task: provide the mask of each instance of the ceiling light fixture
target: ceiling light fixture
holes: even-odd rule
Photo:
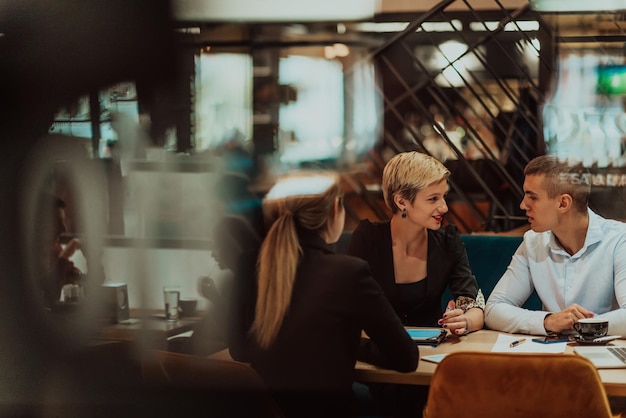
[[[626,10],[626,0],[552,0],[530,0],[530,4],[533,9],[540,12],[566,12],[605,11],[613,11]]]
[[[314,2],[287,0],[265,0],[261,2],[254,0],[174,0],[172,4],[174,17],[182,21],[228,21],[241,22],[326,21],[351,21],[373,19],[375,13],[380,9],[379,0],[318,0]]]

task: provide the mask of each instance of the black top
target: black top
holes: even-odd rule
[[[262,350],[256,347],[245,334],[253,319],[256,290],[254,283],[254,262],[242,263],[236,276],[237,308],[233,324],[235,332],[231,333],[230,350],[233,357],[241,362],[251,359],[251,363],[272,390],[288,416],[323,416],[330,411],[334,414],[339,411],[347,414],[350,407],[354,365],[357,359],[404,372],[413,371],[417,367],[418,351],[385,297],[380,287],[372,277],[367,264],[355,257],[336,254],[317,234],[306,231],[298,231],[303,253],[297,272],[290,306],[277,337],[270,349]],[[363,329],[372,340],[360,338]]]
[[[426,297],[426,280],[424,279],[417,282],[397,284],[399,299],[399,308],[403,311],[408,311],[422,304]]]
[[[427,278],[423,280],[425,288],[425,298],[412,304],[403,303],[400,289],[403,285],[396,284],[394,271],[390,221],[376,222],[362,220],[353,232],[348,250],[348,254],[357,256],[367,261],[375,278],[381,286],[386,296],[405,325],[416,326],[438,326],[437,322],[442,314],[442,297],[447,285],[455,299],[462,295],[475,299],[478,293],[477,282],[471,271],[464,245],[457,228],[453,225],[442,226],[439,230],[428,230]]]

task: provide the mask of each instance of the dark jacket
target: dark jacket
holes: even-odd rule
[[[242,347],[231,347],[231,354],[249,355],[252,364],[275,394],[287,415],[302,416],[342,412],[347,415],[350,407],[354,365],[357,359],[404,372],[413,371],[417,367],[418,351],[371,274],[366,263],[354,257],[334,254],[331,247],[316,234],[300,230],[299,235],[303,253],[298,269],[290,306],[277,337],[269,349],[263,350],[255,347],[250,338],[245,338],[245,331],[253,319],[254,300],[242,307],[235,325],[240,327],[240,337],[231,342],[248,344],[253,350],[241,350]],[[250,283],[252,263],[246,263],[238,273],[238,284]],[[239,293],[252,297],[257,290]],[[362,329],[371,339],[361,339]]]
[[[457,229],[454,225],[443,226],[437,230],[428,230],[428,248],[426,288],[426,300],[422,303],[409,310],[403,310],[400,306],[400,298],[395,281],[391,235],[390,221],[374,222],[367,220],[362,220],[353,232],[348,250],[348,254],[359,257],[368,262],[374,277],[382,288],[386,296],[405,325],[416,326],[437,326],[437,320],[442,316],[442,296],[447,286],[455,299],[460,296],[466,296],[476,298],[478,291],[477,282],[471,271],[464,244]]]

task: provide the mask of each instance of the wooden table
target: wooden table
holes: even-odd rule
[[[420,346],[420,358],[417,369],[413,372],[403,373],[380,368],[364,362],[357,362],[355,369],[355,380],[361,382],[372,382],[395,383],[418,385],[429,385],[437,364],[422,360],[422,356],[460,351],[475,351],[490,352],[500,333],[495,331],[487,330],[481,330],[462,337],[451,336],[437,347],[425,346]],[[608,395],[617,396],[626,396],[626,369],[598,369],[600,376]],[[565,355],[574,355],[573,350],[574,343],[569,343],[566,347]],[[617,340],[610,343],[616,345],[626,345],[626,340]],[[532,336],[524,335],[518,335],[522,338],[532,338]]]
[[[435,354],[450,353],[457,351],[473,351],[490,352],[500,333],[492,330],[481,330],[462,337],[450,336],[437,347],[425,346],[420,346],[420,359],[416,370],[408,373],[401,373],[396,371],[380,368],[364,362],[357,362],[355,366],[354,380],[364,383],[370,382],[393,383],[416,385],[429,385],[437,364],[422,360],[423,356]],[[599,374],[608,395],[626,397],[626,369],[599,369]],[[208,357],[217,359],[234,361],[230,355],[227,348]],[[575,355],[573,351],[574,343],[568,343],[564,355]],[[616,340],[610,343],[616,345],[626,345],[626,340]],[[533,336],[519,334],[519,338],[533,338]]]
[[[99,337],[104,340],[125,341],[141,341],[156,349],[167,349],[168,338],[190,331],[192,331],[201,318],[200,313],[199,316],[182,318],[175,321],[167,321],[162,310],[149,310],[135,309],[130,311],[130,317],[133,321],[127,324],[121,323],[107,325],[100,330]]]

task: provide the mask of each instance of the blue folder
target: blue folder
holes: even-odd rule
[[[445,329],[437,328],[410,328],[406,331],[412,339],[418,344],[423,345],[437,345],[443,341],[447,337],[447,332]]]

